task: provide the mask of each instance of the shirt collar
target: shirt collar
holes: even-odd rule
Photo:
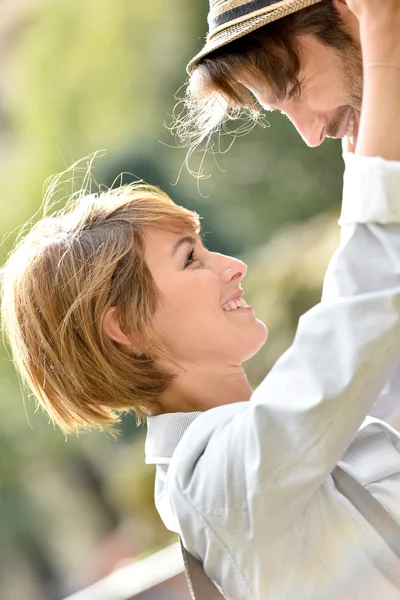
[[[146,457],[145,462],[148,464],[169,464],[176,448],[186,430],[197,417],[203,413],[200,412],[193,412],[189,413],[170,413],[148,417],[147,420],[147,433],[145,445],[145,453]]]

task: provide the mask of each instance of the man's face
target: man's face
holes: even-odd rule
[[[361,50],[356,42],[344,50],[339,51],[325,45],[311,35],[301,37],[301,67],[299,79],[301,84],[300,96],[290,97],[278,101],[272,97],[268,85],[257,79],[242,81],[266,110],[278,110],[288,117],[304,140],[311,148],[321,144],[326,137],[341,138],[348,136],[355,143],[358,133],[362,96],[362,67]]]

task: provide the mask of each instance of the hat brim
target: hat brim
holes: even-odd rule
[[[189,62],[186,70],[190,76],[201,60],[213,51],[218,49],[269,23],[280,19],[293,13],[317,3],[322,0],[284,0],[278,3],[271,11],[271,7],[267,7],[257,12],[257,15],[232,22],[228,24],[225,28],[208,35],[206,43],[202,50]]]

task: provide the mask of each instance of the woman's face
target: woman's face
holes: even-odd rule
[[[159,297],[153,322],[155,331],[159,335],[171,355],[178,364],[190,363],[201,364],[239,364],[254,355],[266,341],[268,333],[265,325],[255,317],[254,310],[245,303],[241,284],[247,270],[245,264],[239,260],[217,253],[208,251],[203,245],[200,238],[192,233],[166,231],[156,228],[148,228],[145,237],[145,258],[159,293]]]

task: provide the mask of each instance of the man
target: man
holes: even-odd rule
[[[187,95],[188,119],[184,121],[180,133],[193,148],[199,145],[228,118],[234,118],[241,109],[249,109],[257,113],[257,103],[267,110],[279,110],[289,118],[309,147],[319,146],[327,137],[346,138],[347,149],[354,150],[358,135],[363,83],[359,22],[344,0],[210,0],[209,32],[205,46],[188,64],[188,71],[191,76]],[[371,415],[384,419],[400,430],[400,408],[399,404],[400,368],[381,395],[379,403],[371,409]]]
[[[191,142],[204,140],[225,118],[235,116],[236,109],[247,108],[257,110],[255,101],[267,110],[279,110],[290,119],[306,143],[311,147],[319,146],[326,137],[343,138],[347,135],[355,143],[357,138],[362,96],[362,63],[357,19],[343,0],[210,0],[209,31],[204,49],[187,65],[191,77],[188,90],[189,130],[196,133]]]

